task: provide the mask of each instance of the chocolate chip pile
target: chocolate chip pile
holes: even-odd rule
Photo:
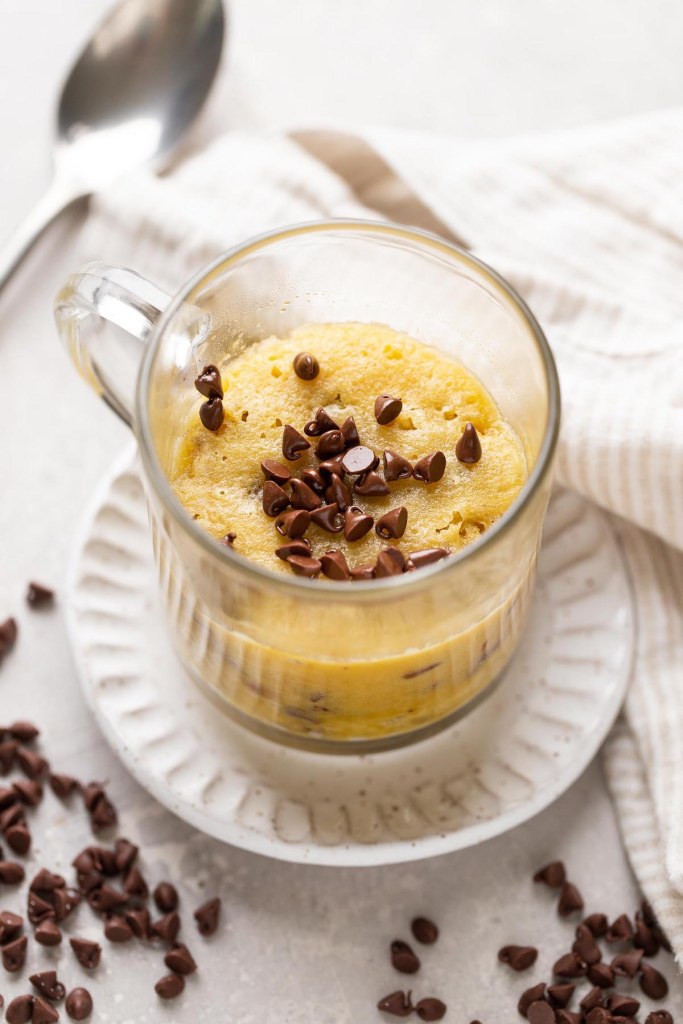
[[[412,989],[406,992],[398,990],[380,999],[377,1005],[378,1009],[395,1017],[407,1017],[414,1013],[423,1021],[433,1022],[443,1019],[448,1007],[440,999],[431,996],[423,998],[412,1004]],[[421,961],[407,942],[397,939],[390,944],[390,961],[396,971],[406,974],[416,974],[420,969]],[[431,921],[423,917],[416,917],[411,924],[412,934],[419,943],[426,945],[432,945],[437,941],[439,933],[437,926]]]
[[[269,457],[260,464],[264,477],[262,504],[264,513],[275,520],[276,531],[287,541],[274,551],[296,575],[313,578],[321,574],[335,581],[364,580],[408,573],[448,557],[448,548],[435,547],[405,554],[392,544],[380,551],[375,563],[349,567],[343,551],[332,547],[319,558],[313,557],[310,542],[303,537],[311,524],[332,535],[342,533],[350,544],[363,538],[372,528],[385,541],[399,540],[407,528],[408,515],[405,506],[397,506],[376,518],[357,502],[390,494],[390,483],[411,478],[430,485],[442,479],[446,468],[446,456],[440,451],[429,453],[413,464],[399,453],[388,448],[383,451],[383,474],[378,471],[380,457],[370,448],[362,444],[352,415],[339,426],[324,408],[319,408],[301,433],[289,423],[283,427],[282,456],[291,464],[313,446],[307,438],[317,438],[314,451],[319,463],[294,476],[287,466]],[[200,408],[200,419],[207,429],[216,431],[223,422],[223,391],[217,366],[206,365],[194,385],[207,399]],[[460,463],[473,464],[481,459],[481,445],[474,424],[467,423],[454,451]],[[383,393],[376,398],[373,412],[379,425],[390,425],[402,412],[402,399]],[[293,358],[294,371],[301,381],[313,381],[320,371],[317,358],[303,351]],[[224,537],[224,542],[231,547],[237,538],[233,532]]]
[[[570,950],[559,958],[552,967],[553,981],[547,984],[542,982],[526,990],[519,998],[518,1012],[533,1024],[636,1024],[641,1001],[630,991],[615,992],[617,984],[637,981],[643,994],[653,1001],[663,1000],[669,991],[666,979],[648,960],[662,949],[671,951],[668,941],[647,901],[643,901],[633,920],[625,912],[610,923],[604,913],[589,913],[575,928],[575,938]],[[584,901],[577,887],[568,880],[564,864],[557,860],[540,869],[533,880],[558,892],[557,910],[561,917],[568,918],[584,911]],[[499,950],[498,959],[514,971],[525,971],[537,961],[538,951],[534,946],[508,945]],[[667,1010],[659,1009],[648,1013],[644,1024],[673,1024],[673,1017]],[[586,990],[575,1009],[569,1007],[580,979],[586,984]],[[601,942],[615,950],[607,961]]]

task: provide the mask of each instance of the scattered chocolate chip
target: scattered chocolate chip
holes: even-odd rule
[[[23,926],[23,918],[20,916],[9,911],[0,912],[0,946],[16,938],[19,934]]]
[[[456,445],[456,457],[461,463],[468,464],[475,464],[480,460],[482,453],[481,444],[476,429],[473,424],[468,422],[465,426],[462,434]]]
[[[108,883],[104,883],[91,891],[87,897],[88,902],[93,910],[99,913],[108,912],[124,905],[127,901],[128,894],[122,892]]]
[[[310,556],[292,556],[288,559],[287,563],[291,568],[295,575],[307,578],[314,578],[321,572],[321,564],[318,559]]]
[[[583,909],[584,905],[583,899],[577,887],[567,880],[562,885],[560,896],[558,903],[558,913],[563,917],[568,916],[575,912]]]
[[[197,924],[197,927],[201,935],[208,936],[214,934],[217,929],[221,906],[221,902],[220,898],[212,898],[197,909],[193,915]]]
[[[634,932],[632,923],[626,914],[622,914],[609,925],[605,937],[607,943],[615,943],[623,941],[630,941],[633,937]]]
[[[318,495],[322,495],[326,490],[327,482],[323,475],[317,470],[312,468],[302,470],[300,480]]]
[[[88,990],[81,987],[74,989],[66,996],[65,1007],[67,1013],[73,1020],[80,1021],[87,1019],[92,1012],[93,1006],[93,1000]]]
[[[15,722],[8,726],[6,730],[12,738],[24,743],[31,743],[39,737],[40,731],[36,725],[29,721],[21,720]]]
[[[290,479],[291,477],[290,471],[282,464],[272,459],[264,459],[261,464],[261,469],[266,480],[272,481],[282,488]]]
[[[603,1007],[595,1007],[589,1012],[585,1018],[586,1024],[609,1024],[612,1018],[610,1012]]]
[[[302,509],[292,509],[280,514],[275,521],[275,527],[279,533],[292,539],[300,539],[304,535],[310,524],[310,513]]]
[[[26,776],[32,779],[38,778],[44,774],[48,767],[48,762],[34,751],[20,744],[16,752],[16,760],[19,766]]]
[[[376,521],[375,528],[375,532],[384,539],[397,539],[403,536],[407,525],[408,514],[405,507],[400,506],[385,513]]]
[[[400,414],[402,410],[402,402],[400,398],[395,398],[386,394],[382,394],[376,397],[374,405],[374,414],[377,421],[380,425],[386,425],[394,421]]]
[[[520,997],[517,1006],[520,1015],[526,1017],[529,1006],[534,1002],[542,1000],[545,998],[546,987],[545,983],[541,982],[524,991]]]
[[[384,476],[387,481],[393,482],[410,478],[413,473],[413,466],[407,459],[394,451],[386,448],[383,453]]]
[[[185,982],[182,976],[175,974],[170,974],[161,978],[155,985],[155,991],[160,998],[167,1000],[174,999],[184,990]]]
[[[414,477],[426,483],[435,483],[442,479],[446,466],[446,458],[442,451],[437,451],[424,457],[415,463],[413,471]]]
[[[586,964],[594,964],[599,962],[602,958],[602,954],[592,933],[586,925],[582,924],[576,928],[576,939],[573,944],[572,948]]]
[[[593,913],[585,918],[583,923],[591,932],[596,939],[602,937],[606,934],[608,927],[608,920],[605,914],[599,913]]]
[[[202,424],[206,429],[214,432],[218,430],[224,421],[224,409],[222,401],[219,397],[214,397],[201,404],[199,410],[199,416]]]
[[[293,555],[301,555],[305,556],[310,555],[311,551],[310,543],[306,540],[298,540],[292,541],[277,548],[275,552],[276,556],[285,562]]]
[[[89,970],[93,970],[99,965],[101,954],[101,947],[97,942],[85,939],[71,938],[70,944],[77,959],[80,965]]]
[[[0,774],[5,775],[9,773],[13,767],[17,749],[19,745],[16,740],[5,740],[0,743]],[[0,661],[2,656],[0,646]]]
[[[25,875],[25,871],[22,865],[16,862],[10,861],[0,861],[0,883],[11,885],[18,884],[24,880]]]
[[[41,995],[51,1000],[58,1001],[64,998],[65,994],[65,987],[57,978],[57,974],[55,970],[50,970],[31,975],[29,979],[32,985],[39,991]]]
[[[557,1024],[581,1024],[581,1014],[561,1008],[556,1011],[556,1020]]]
[[[105,937],[111,942],[116,943],[122,943],[130,941],[133,937],[133,931],[130,925],[124,916],[114,914],[105,922],[104,933]]]
[[[320,556],[321,570],[323,575],[332,580],[345,581],[350,579],[350,571],[344,554],[339,549],[334,549],[324,553]]]
[[[321,436],[327,432],[340,429],[335,421],[334,421],[323,407],[317,409],[314,418],[304,426],[304,433],[308,436]]]
[[[556,1019],[554,1010],[547,1002],[539,1000],[531,1003],[527,1011],[527,1020],[532,1024],[554,1024]]]
[[[317,377],[320,369],[318,361],[312,354],[305,352],[301,352],[294,357],[293,364],[294,371],[298,378],[304,381],[311,381]]]
[[[14,852],[22,856],[27,854],[31,845],[31,834],[25,822],[21,821],[11,826],[4,829],[4,835],[8,845]]]
[[[593,1009],[599,1006],[603,1006],[603,995],[601,989],[598,987],[594,987],[586,994],[580,1002],[580,1007],[585,1016]]]
[[[42,997],[38,996],[34,998],[32,1018],[33,1024],[52,1024],[59,1020],[59,1014],[57,1010],[48,1003]]]
[[[197,965],[187,947],[183,944],[178,944],[168,951],[164,959],[166,966],[175,973],[182,975],[188,975],[197,970]]]
[[[580,977],[586,973],[586,967],[575,952],[571,952],[560,957],[555,963],[553,967],[553,973],[559,977],[570,978]]]
[[[263,487],[262,498],[262,507],[265,514],[271,517],[276,517],[290,505],[290,499],[287,493],[277,484],[271,480],[266,480]]]
[[[43,946],[52,947],[60,944],[62,940],[62,935],[61,931],[56,923],[52,918],[47,917],[39,922],[34,932],[34,938],[36,942]]]
[[[498,953],[498,960],[516,971],[522,971],[528,969],[536,960],[539,952],[536,948],[529,946],[508,945],[501,948]]]
[[[645,1024],[675,1024],[672,1016],[667,1010],[656,1010],[651,1012],[646,1019]]]
[[[410,992],[396,991],[382,998],[377,1004],[377,1008],[381,1011],[400,1018],[407,1017],[412,1013],[413,1009]]]
[[[357,475],[366,474],[378,464],[378,459],[374,452],[368,447],[362,445],[358,445],[349,449],[345,452],[341,461],[341,465],[344,472],[350,475]]]
[[[64,774],[51,773],[49,777],[49,782],[53,791],[58,798],[63,800],[67,798],[80,787],[76,779]]]
[[[366,514],[359,506],[353,505],[348,508],[344,514],[344,536],[347,541],[352,542],[359,540],[367,534],[372,528],[374,521],[373,517]]]
[[[330,430],[321,435],[315,450],[315,454],[319,459],[324,460],[330,458],[343,452],[345,447],[345,439],[340,429],[335,430]]]
[[[18,631],[16,620],[11,617],[0,623],[0,662],[5,654],[9,652],[16,642]]]
[[[43,795],[43,789],[41,783],[34,779],[27,780],[18,780],[13,783],[13,788],[22,804],[32,807],[36,807],[41,802]]]
[[[129,872],[137,858],[139,852],[138,847],[125,837],[121,837],[116,840],[114,853],[116,868],[119,873],[126,874]]]
[[[432,1022],[440,1020],[444,1017],[448,1006],[439,999],[432,997],[428,997],[420,1000],[416,1003],[414,1009],[420,1019],[424,1021]]]
[[[633,950],[618,954],[611,960],[610,967],[615,975],[623,977],[634,978],[640,968],[643,952],[642,950]]]
[[[207,364],[195,380],[194,385],[198,392],[208,399],[218,398],[223,400],[224,394],[220,373],[217,367],[213,364]]]
[[[289,461],[294,461],[298,459],[303,452],[311,447],[310,443],[295,428],[288,424],[284,426],[282,444],[282,451],[285,458]]]
[[[344,470],[342,465],[343,459],[343,455],[341,454],[330,459],[325,460],[319,463],[317,471],[331,478],[334,473],[342,479],[344,475]]]
[[[354,489],[358,495],[372,497],[383,496],[390,493],[388,486],[382,476],[377,472],[370,470],[355,482]]]
[[[626,1017],[632,1017],[636,1015],[640,1007],[640,1002],[632,996],[615,993],[609,998],[608,1008],[612,1014],[620,1015]]]
[[[589,965],[586,972],[588,980],[593,984],[601,988],[611,988],[614,984],[614,971],[610,966],[604,963],[598,963],[594,965]]]
[[[299,479],[293,478],[291,481],[291,504],[294,509],[302,509],[310,512],[321,507],[322,500],[309,486]]]
[[[6,1019],[9,1024],[27,1024],[32,1019],[34,1002],[34,997],[29,994],[18,996],[11,1001],[8,1006],[6,1012]]]
[[[28,900],[28,915],[30,922],[36,924],[45,919],[54,916],[54,909],[51,903],[34,892],[29,891]]]
[[[568,1004],[575,990],[576,985],[569,983],[563,984],[555,984],[548,987],[547,992],[548,997],[552,1005],[557,1009],[566,1007]]]
[[[97,833],[113,826],[117,823],[117,814],[113,805],[109,800],[101,784],[97,783],[90,783],[83,787],[83,794],[85,805],[89,812],[92,830]]]
[[[352,503],[352,498],[350,490],[338,475],[332,474],[329,486],[325,489],[325,497],[328,502],[336,504],[342,514]]]
[[[408,556],[406,563],[407,572],[419,569],[435,563],[448,557],[449,551],[445,548],[433,548],[429,549],[425,549],[415,552],[411,552]]]
[[[172,944],[175,942],[181,924],[179,916],[177,912],[173,911],[166,914],[152,925],[151,930],[151,936]]]
[[[665,998],[668,993],[669,989],[668,983],[665,977],[655,968],[650,964],[641,962],[640,969],[639,985],[645,995],[652,999],[657,1000]]]
[[[417,941],[427,945],[433,944],[438,940],[439,932],[438,927],[430,920],[423,917],[416,917],[411,924],[411,929],[413,934]]]
[[[391,943],[390,950],[391,961],[394,968],[399,972],[409,974],[416,973],[420,967],[420,960],[408,944],[400,940],[396,940]]]
[[[3,967],[7,971],[11,973],[15,973],[23,968],[26,958],[28,941],[26,936],[21,936],[4,945],[1,950]]]
[[[150,914],[148,909],[144,907],[137,907],[130,909],[126,909],[124,913],[125,919],[136,937],[146,939],[150,937],[151,921]]]
[[[162,881],[155,888],[153,892],[153,898],[156,905],[162,913],[167,913],[176,910],[178,903],[178,894],[176,889],[170,882]]]
[[[346,448],[354,447],[360,444],[360,439],[355,421],[353,417],[349,416],[340,427],[344,440]]]
[[[637,911],[635,919],[635,929],[633,939],[633,944],[635,947],[643,950],[644,956],[651,957],[656,955],[660,948],[660,942],[655,929],[646,924],[641,913]]]
[[[537,883],[541,883],[553,888],[561,888],[566,880],[566,870],[563,861],[552,861],[541,868],[533,875],[533,881]]]
[[[52,604],[54,600],[54,591],[51,589],[35,581],[31,581],[28,586],[26,598],[29,605],[34,608],[41,607]]]

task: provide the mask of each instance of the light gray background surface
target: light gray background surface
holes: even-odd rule
[[[94,1020],[121,1024],[220,1020],[248,1024],[358,1024],[379,1019],[372,1005],[402,981],[387,965],[385,943],[404,934],[412,912],[432,913],[442,926],[442,940],[427,955],[416,991],[445,998],[453,1024],[515,1021],[513,996],[527,984],[495,965],[496,948],[504,942],[549,938],[532,983],[563,949],[570,930],[556,921],[548,899],[528,882],[531,871],[549,857],[562,853],[593,908],[613,914],[634,907],[637,898],[598,763],[562,799],[530,824],[475,850],[405,867],[352,871],[294,867],[243,854],[192,833],[138,790],[106,748],[80,699],[60,614],[29,615],[22,604],[26,579],[34,576],[61,588],[80,511],[101,473],[126,441],[124,430],[78,381],[55,337],[51,316],[52,295],[74,264],[74,217],[55,227],[0,299],[0,615],[18,613],[22,642],[0,670],[0,718],[35,717],[45,729],[47,755],[64,770],[109,780],[126,829],[145,844],[149,877],[185,876],[185,906],[218,889],[225,899],[224,929],[210,944],[195,940],[188,920],[185,930],[202,968],[177,1005],[159,1006],[150,987],[162,970],[158,954],[107,947],[105,962],[92,987],[98,1005]],[[673,0],[573,0],[481,0],[476,5],[459,0],[348,0],[335,4],[318,0],[233,0],[229,59],[194,142],[226,129],[308,122],[381,123],[468,135],[499,135],[569,125],[680,103],[683,93],[683,6]],[[108,4],[103,0],[0,0],[0,239],[11,229],[47,180],[53,95],[69,59]],[[80,818],[68,819],[51,797],[36,829],[37,856],[59,870],[88,838]],[[80,974],[66,951],[54,955],[67,984],[76,984]],[[669,1007],[683,1011],[683,984],[676,978]],[[24,988],[0,973],[0,990],[7,998]],[[14,904],[4,891],[1,907]]]

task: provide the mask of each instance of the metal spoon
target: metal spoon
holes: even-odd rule
[[[0,288],[2,288],[37,238],[62,210],[77,200],[105,188],[124,172],[147,163],[160,168],[196,117],[213,83],[223,44],[225,21],[221,0],[122,0],[100,25],[77,60],[64,85],[58,107],[54,154],[54,177],[45,194],[0,250]]]

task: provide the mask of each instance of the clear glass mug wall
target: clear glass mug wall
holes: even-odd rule
[[[425,233],[384,224],[339,221],[289,228],[247,242],[218,259],[171,298],[132,271],[92,264],[69,280],[57,299],[56,314],[59,330],[83,376],[134,429],[139,445],[155,555],[172,638],[187,670],[239,721],[273,738],[327,751],[378,749],[418,738],[462,715],[500,677],[518,643],[526,618],[549,491],[559,415],[559,393],[553,360],[539,326],[521,300],[498,275],[460,249]],[[205,363],[218,363],[229,375],[229,361],[251,343],[273,334],[284,335],[303,323],[352,320],[385,323],[458,358],[481,379],[523,441],[529,464],[529,480],[512,508],[475,544],[447,560],[416,573],[357,584],[307,579],[268,572],[205,534],[178,504],[167,478],[180,425],[199,399],[192,382]]]

